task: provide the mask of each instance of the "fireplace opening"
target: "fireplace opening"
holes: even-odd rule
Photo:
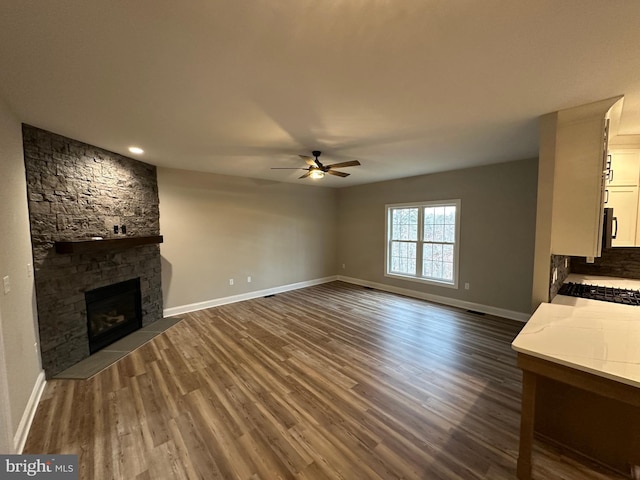
[[[87,308],[87,318],[90,354],[94,353],[142,327],[142,316],[140,286],[140,278],[122,282],[85,292],[85,296]]]

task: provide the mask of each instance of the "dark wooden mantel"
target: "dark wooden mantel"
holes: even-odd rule
[[[78,253],[88,253],[125,248],[131,248],[144,245],[163,243],[163,235],[151,236],[127,237],[117,238],[77,240],[67,241],[55,241],[55,248],[56,252],[61,254]]]

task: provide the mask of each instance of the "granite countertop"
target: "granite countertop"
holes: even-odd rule
[[[519,352],[607,378],[640,388],[640,307],[557,295],[551,303],[544,303],[540,305],[512,344],[512,348]],[[640,280],[578,275],[570,275],[566,282],[583,283],[624,288],[640,289]]]

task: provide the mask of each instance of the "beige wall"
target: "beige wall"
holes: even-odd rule
[[[167,309],[336,275],[336,191],[332,189],[163,168],[159,168],[160,224],[165,243],[161,244],[164,305]],[[229,285],[229,278],[234,278],[234,286]],[[252,276],[252,282],[247,284],[247,276]]]
[[[0,389],[8,388],[8,392],[4,391],[0,392],[0,402],[9,402],[9,408],[4,410],[9,416],[8,422],[12,438],[16,434],[19,424],[25,413],[38,376],[41,372],[39,355],[33,345],[37,342],[36,313],[34,298],[34,282],[32,276],[28,275],[27,265],[32,263],[32,259],[26,196],[26,184],[22,148],[21,124],[11,113],[4,103],[0,100],[0,217],[2,224],[0,231],[0,278],[10,276],[11,291],[5,295],[0,289],[0,346],[3,350],[6,372],[0,372]]]
[[[523,313],[530,313],[536,213],[537,161],[532,159],[340,189],[339,193],[338,242],[340,246],[338,263],[346,266],[339,274],[358,279]],[[453,289],[384,277],[385,239],[385,204],[451,199],[461,198],[461,220],[459,289]],[[470,290],[464,290],[464,282],[470,282]]]

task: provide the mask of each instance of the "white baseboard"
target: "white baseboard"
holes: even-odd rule
[[[509,310],[437,295],[417,291],[349,277],[338,275],[292,284],[226,297],[165,309],[163,313],[165,317],[173,316],[218,306],[266,296],[330,282],[337,280],[398,294],[430,301],[467,310],[472,310],[522,322],[527,322],[531,315],[526,313]]]
[[[338,276],[338,280],[358,285],[374,288],[380,290],[412,297],[450,306],[461,308],[467,310],[471,310],[522,322],[527,322],[531,315],[524,313],[480,304],[452,298],[417,291],[374,282],[343,276]]]
[[[17,454],[21,454],[23,450],[40,400],[46,384],[44,369],[42,370],[37,377],[31,394],[20,421],[14,438],[14,448]]]
[[[331,276],[318,279],[280,286],[267,289],[244,293],[232,296],[209,300],[205,301],[181,306],[164,309],[163,313],[164,317],[168,317],[228,304],[276,294],[307,287],[326,283],[337,280],[338,276]]]

